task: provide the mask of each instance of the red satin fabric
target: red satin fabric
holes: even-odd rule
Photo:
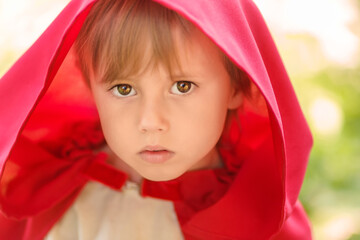
[[[237,112],[240,128],[234,117],[231,127],[225,130],[221,138],[220,153],[226,165],[225,169],[205,170],[189,172],[177,179],[159,183],[144,180],[141,194],[173,201],[185,238],[191,239],[312,239],[306,215],[297,199],[303,179],[312,142],[310,133],[279,55],[260,13],[250,0],[229,1],[207,0],[186,1],[180,0],[153,0],[178,12],[195,24],[227,54],[252,79],[254,92],[260,93],[259,97],[245,102],[244,107]],[[0,80],[0,130],[1,134],[0,145],[1,193],[0,239],[42,239],[73,202],[87,181],[98,181],[115,189],[120,189],[127,178],[125,174],[106,164],[104,154],[94,154],[92,150],[104,141],[98,125],[98,116],[89,91],[82,78],[70,49],[94,0],[73,0],[33,45]]]

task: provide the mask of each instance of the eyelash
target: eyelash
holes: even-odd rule
[[[136,92],[133,87],[129,84],[118,84],[114,86],[110,89],[110,90],[114,96],[116,96],[122,98],[128,97],[132,96],[136,94]],[[126,86],[130,87],[130,92],[126,95],[120,94],[119,92],[119,88],[122,86],[126,87]],[[131,92],[135,91],[135,93],[133,93]],[[132,93],[131,95],[128,94]]]
[[[118,84],[109,89],[112,93],[114,95],[118,97],[123,98],[132,96],[136,95],[136,92],[134,88],[129,84]],[[191,93],[191,92],[195,89],[193,88],[198,86],[194,83],[190,81],[177,81],[171,86],[171,90],[175,89],[180,93],[173,93],[176,95],[187,95]],[[189,90],[186,92],[180,92],[180,90],[178,88],[180,83],[185,84],[190,84]],[[126,87],[130,87],[130,90],[128,90],[128,94],[124,95],[120,93],[119,92],[119,87],[125,87],[124,89],[124,91]],[[130,94],[132,95],[129,95]]]

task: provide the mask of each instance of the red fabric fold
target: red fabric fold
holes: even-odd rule
[[[79,174],[86,165],[89,155],[80,156],[76,161],[66,161],[57,158],[24,137],[20,137],[9,159],[10,159],[0,183],[1,189],[0,205],[3,212],[9,216],[21,219],[32,216],[49,208],[66,198],[80,187],[85,184],[84,178]],[[24,159],[27,160],[25,165]],[[18,148],[22,150],[17,151]]]
[[[127,179],[127,174],[124,173],[118,170],[105,162],[107,155],[105,154],[98,154],[96,161],[92,161],[84,171],[83,173],[88,177],[91,179],[99,182],[116,190],[120,190],[124,185]]]

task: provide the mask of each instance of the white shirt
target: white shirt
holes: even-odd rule
[[[84,188],[74,203],[61,219],[55,225],[48,234],[45,240],[105,240],[109,239],[140,240],[176,240],[184,239],[177,218],[172,202],[148,197],[142,197],[139,192],[139,188],[137,184],[131,182],[127,182],[121,191],[117,191],[96,182],[89,182]]]

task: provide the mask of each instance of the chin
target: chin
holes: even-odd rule
[[[158,171],[154,170],[156,171],[150,171],[145,173],[140,173],[142,176],[144,178],[151,181],[158,181],[156,182],[163,181],[168,181],[173,180],[179,177],[183,174],[184,174],[184,171],[179,171],[173,172],[164,170]]]

